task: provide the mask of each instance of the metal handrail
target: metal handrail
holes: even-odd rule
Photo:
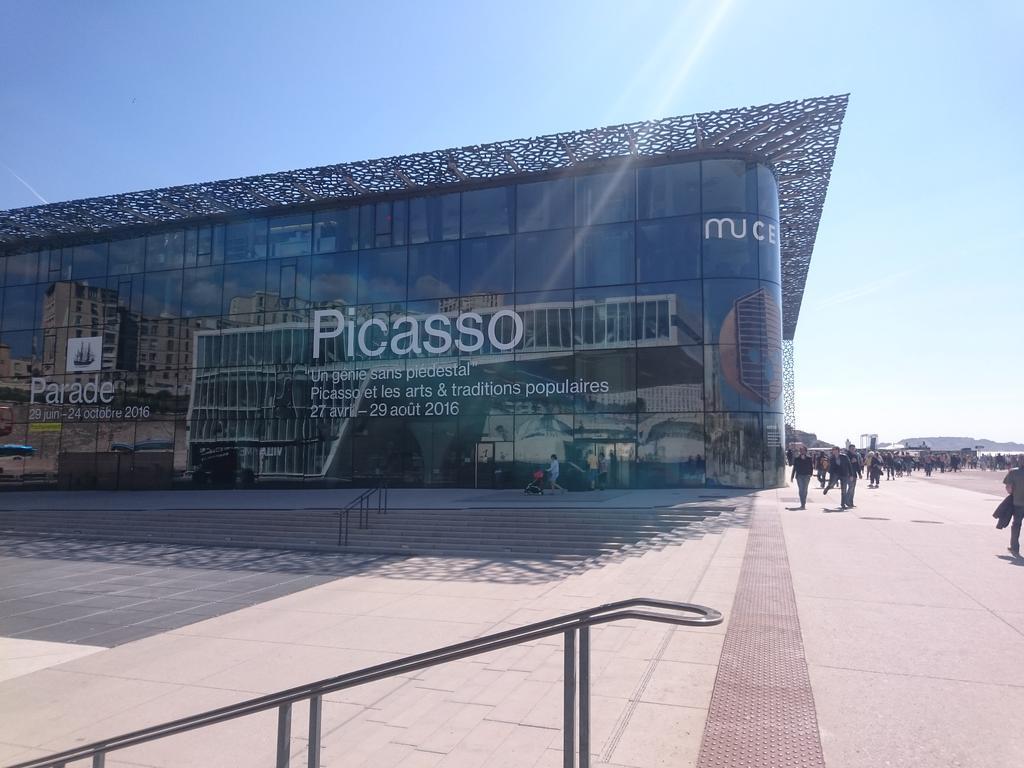
[[[377,486],[364,491],[351,501],[342,509],[338,511],[338,531],[337,546],[348,546],[349,516],[351,511],[358,506],[359,515],[358,528],[364,529],[369,527],[370,498],[377,493],[377,514],[387,513],[387,501],[388,487],[386,481],[381,479]]]
[[[564,637],[563,768],[574,768],[577,732],[580,768],[589,768],[590,709],[589,704],[589,627],[626,618],[680,625],[709,627],[722,623],[722,614],[717,610],[700,605],[647,598],[634,598],[607,604],[500,632],[277,692],[71,749],[63,752],[13,765],[8,768],[62,768],[71,761],[91,759],[93,768],[102,768],[108,753],[276,708],[278,712],[277,753],[276,768],[288,768],[290,759],[291,708],[293,704],[309,700],[309,727],[308,768],[319,768],[323,695],[562,633]],[[579,692],[578,731],[576,716],[577,683]],[[654,608],[664,612],[642,610],[638,608]],[[577,633],[579,650],[577,677]]]

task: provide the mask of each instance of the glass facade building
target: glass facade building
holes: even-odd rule
[[[2,487],[135,488],[281,484],[366,485],[385,477],[393,486],[517,488],[558,456],[563,486],[583,490],[596,481],[608,488],[717,487],[760,488],[784,484],[783,336],[785,328],[779,170],[764,154],[706,150],[632,155],[492,178],[469,178],[310,201],[253,212],[184,216],[181,221],[0,241],[0,483]]]
[[[611,487],[717,486],[758,487],[779,484],[782,471],[781,305],[778,191],[771,168],[735,157],[652,165],[629,163],[590,173],[154,232],[143,236],[36,250],[3,258],[0,369],[7,440],[36,449],[31,458],[19,458],[21,482],[58,482],[62,461],[75,468],[64,484],[110,486],[116,464],[163,460],[163,477],[217,482],[324,481],[366,482],[380,476],[409,485],[487,486],[523,483],[555,453],[571,486],[586,486],[593,454]],[[454,341],[431,343],[424,323],[430,316]],[[390,343],[405,329],[406,344]]]

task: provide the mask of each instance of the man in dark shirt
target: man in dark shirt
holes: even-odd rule
[[[827,487],[823,490],[823,494],[827,494],[836,484],[840,484],[841,496],[841,508],[846,510],[850,476],[852,472],[852,467],[848,456],[840,451],[839,447],[833,447],[829,465],[829,481]]]
[[[862,462],[859,454],[855,448],[851,445],[847,451],[847,456],[850,462],[851,468],[851,474],[849,478],[849,483],[845,501],[846,507],[854,508],[854,495],[857,482],[862,470]]]
[[[1018,468],[1012,469],[1003,480],[1007,493],[1013,496],[1013,509],[1011,529],[1011,538],[1009,550],[1015,557],[1020,557],[1019,539],[1024,517],[1024,458],[1020,458],[1018,462]]]
[[[814,470],[814,461],[808,456],[806,447],[802,446],[799,449],[799,453],[792,461],[791,483],[795,476],[797,482],[800,500],[800,505],[799,509],[804,510],[806,503],[809,483]]]

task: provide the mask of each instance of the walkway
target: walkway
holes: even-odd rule
[[[551,562],[417,558],[366,562],[311,587],[111,648],[0,640],[0,657],[37,655],[47,667],[0,680],[0,765],[170,718],[597,603],[638,595],[705,603],[727,613],[725,624],[706,630],[626,623],[594,629],[592,766],[784,765],[773,760],[715,762],[714,744],[735,748],[742,741],[781,746],[794,734],[807,749],[799,754],[831,767],[956,766],[996,768],[1018,764],[1024,739],[1005,717],[1024,705],[1024,571],[1005,554],[1006,535],[993,529],[990,515],[1001,491],[997,475],[979,491],[918,477],[858,489],[857,509],[830,513],[816,492],[808,511],[791,511],[795,488],[734,498],[738,510],[704,522],[704,535],[587,567],[552,567]],[[504,651],[333,695],[325,706],[324,766],[560,766],[561,650],[554,641]],[[129,750],[108,760],[109,766],[272,765],[273,714]],[[747,735],[729,724],[745,701],[763,707]],[[38,554],[0,560],[0,600],[5,600],[9,562],[40,564]],[[764,694],[780,680],[808,705],[794,708],[792,698]],[[785,621],[765,627],[764,616],[786,606]],[[296,760],[306,749],[297,733],[292,745]],[[748,660],[750,652],[763,656],[762,666]],[[639,503],[630,493],[619,504]]]

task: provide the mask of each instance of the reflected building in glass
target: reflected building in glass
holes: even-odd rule
[[[118,488],[205,485],[365,485],[379,481],[425,487],[518,487],[557,455],[569,488],[774,487],[784,483],[784,339],[792,339],[846,97],[831,97],[490,145],[0,213],[0,482],[6,487]]]

